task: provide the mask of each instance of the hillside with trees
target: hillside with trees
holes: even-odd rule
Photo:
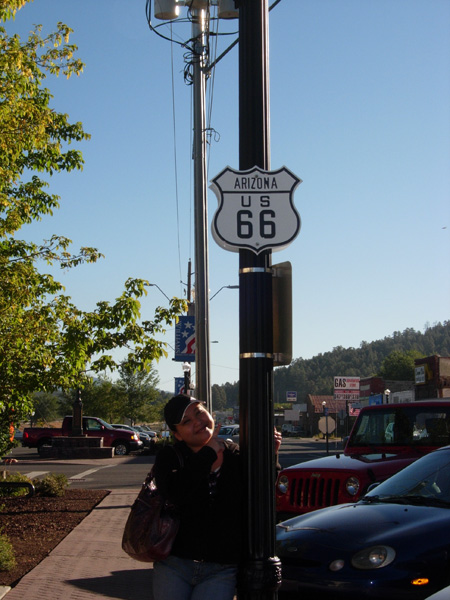
[[[432,326],[426,325],[423,333],[410,328],[406,329],[402,332],[396,331],[390,336],[371,342],[362,341],[359,348],[345,348],[339,346],[328,352],[319,354],[309,359],[297,358],[288,366],[274,369],[274,403],[281,403],[285,401],[287,391],[296,391],[298,399],[302,400],[307,394],[326,395],[333,393],[333,377],[337,375],[366,377],[379,376],[389,379],[404,379],[414,363],[414,358],[429,356],[435,354],[443,356],[450,356],[450,320]],[[214,409],[238,406],[238,382],[232,384],[228,383],[221,386],[213,386],[212,398]]]

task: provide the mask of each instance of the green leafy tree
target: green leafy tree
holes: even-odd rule
[[[125,419],[129,419],[132,425],[136,424],[137,422],[148,421],[150,416],[149,411],[150,406],[158,400],[159,394],[156,387],[158,380],[155,370],[151,369],[148,372],[136,370],[130,367],[128,363],[124,363],[119,368],[120,378],[117,383],[121,416]]]
[[[212,397],[212,405],[214,410],[225,410],[227,406],[227,399],[226,394],[224,390],[220,385],[214,384],[211,391]]]
[[[104,374],[100,374],[100,376],[95,378],[91,377],[84,385],[81,391],[81,398],[83,406],[83,414],[86,415],[99,417],[110,423],[115,422],[119,414],[118,392],[116,384],[108,377]],[[70,410],[65,413],[70,414],[72,410],[73,401],[77,398],[77,390],[73,390],[71,394],[67,396]]]
[[[407,381],[414,381],[415,377],[415,359],[420,358],[423,356],[420,352],[413,350],[403,352],[396,350],[388,355],[383,361],[380,368],[379,374],[384,380]]]
[[[33,392],[82,388],[90,374],[119,367],[113,357],[113,350],[126,347],[128,352],[125,362],[134,370],[150,370],[152,362],[167,354],[164,343],[155,340],[155,334],[163,332],[186,307],[184,301],[174,298],[168,308],[158,308],[152,321],[142,321],[140,317],[140,299],[146,292],[146,280],[129,279],[122,294],[112,303],[98,302],[94,311],[80,311],[64,293],[64,287],[50,274],[43,272],[43,266],[58,267],[64,270],[96,261],[102,256],[97,249],[85,247],[73,254],[69,250],[71,241],[64,237],[55,235],[39,244],[16,238],[23,226],[38,221],[45,215],[51,215],[59,205],[59,197],[48,192],[49,183],[44,177],[83,168],[82,153],[70,145],[89,139],[80,123],[70,123],[66,114],[56,112],[51,106],[52,95],[44,83],[47,77],[63,74],[68,78],[82,72],[83,64],[75,55],[77,47],[68,43],[72,29],[59,22],[55,32],[45,35],[38,25],[25,42],[17,35],[9,36],[1,25],[29,0],[0,0],[0,452],[5,453],[11,446],[9,427],[33,413]]]
[[[60,400],[57,394],[44,392],[38,392],[33,395],[33,403],[34,413],[31,419],[33,423],[46,423],[59,419],[59,414]]]

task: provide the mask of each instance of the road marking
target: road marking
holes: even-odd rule
[[[25,476],[29,478],[29,479],[33,479],[47,474],[50,471],[36,471],[28,473]]]
[[[102,469],[113,467],[117,466],[118,465],[109,464],[111,465],[106,465],[85,471],[76,475],[73,475],[69,480],[71,481],[84,479],[90,475]]]

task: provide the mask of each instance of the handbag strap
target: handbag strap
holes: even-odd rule
[[[179,463],[181,469],[184,465],[184,457],[182,453],[178,447],[176,446],[172,446],[172,448],[177,456]],[[148,473],[144,482],[143,485],[144,486],[148,484],[154,479],[154,475],[153,470],[154,464],[152,468]]]
[[[178,458],[181,469],[184,465],[184,457],[182,453],[179,448],[176,445],[172,446],[172,447]]]

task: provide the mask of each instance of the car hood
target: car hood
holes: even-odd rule
[[[278,556],[291,556],[307,548],[309,552],[315,552],[319,547],[321,552],[329,553],[332,549],[353,552],[364,547],[381,544],[407,547],[413,544],[425,545],[429,543],[435,545],[440,537],[446,537],[446,545],[450,545],[446,533],[450,526],[450,509],[387,503],[373,503],[369,504],[361,503],[337,505],[293,518],[277,525]]]
[[[350,456],[342,454],[337,454],[311,460],[285,468],[282,472],[287,473],[298,469],[302,471],[341,471],[345,470],[352,471],[357,471],[375,467],[382,464],[384,465],[389,464],[391,473],[393,468],[399,470],[419,457],[416,453],[409,455],[405,453],[398,454],[394,453],[384,453],[374,452],[365,454]]]

